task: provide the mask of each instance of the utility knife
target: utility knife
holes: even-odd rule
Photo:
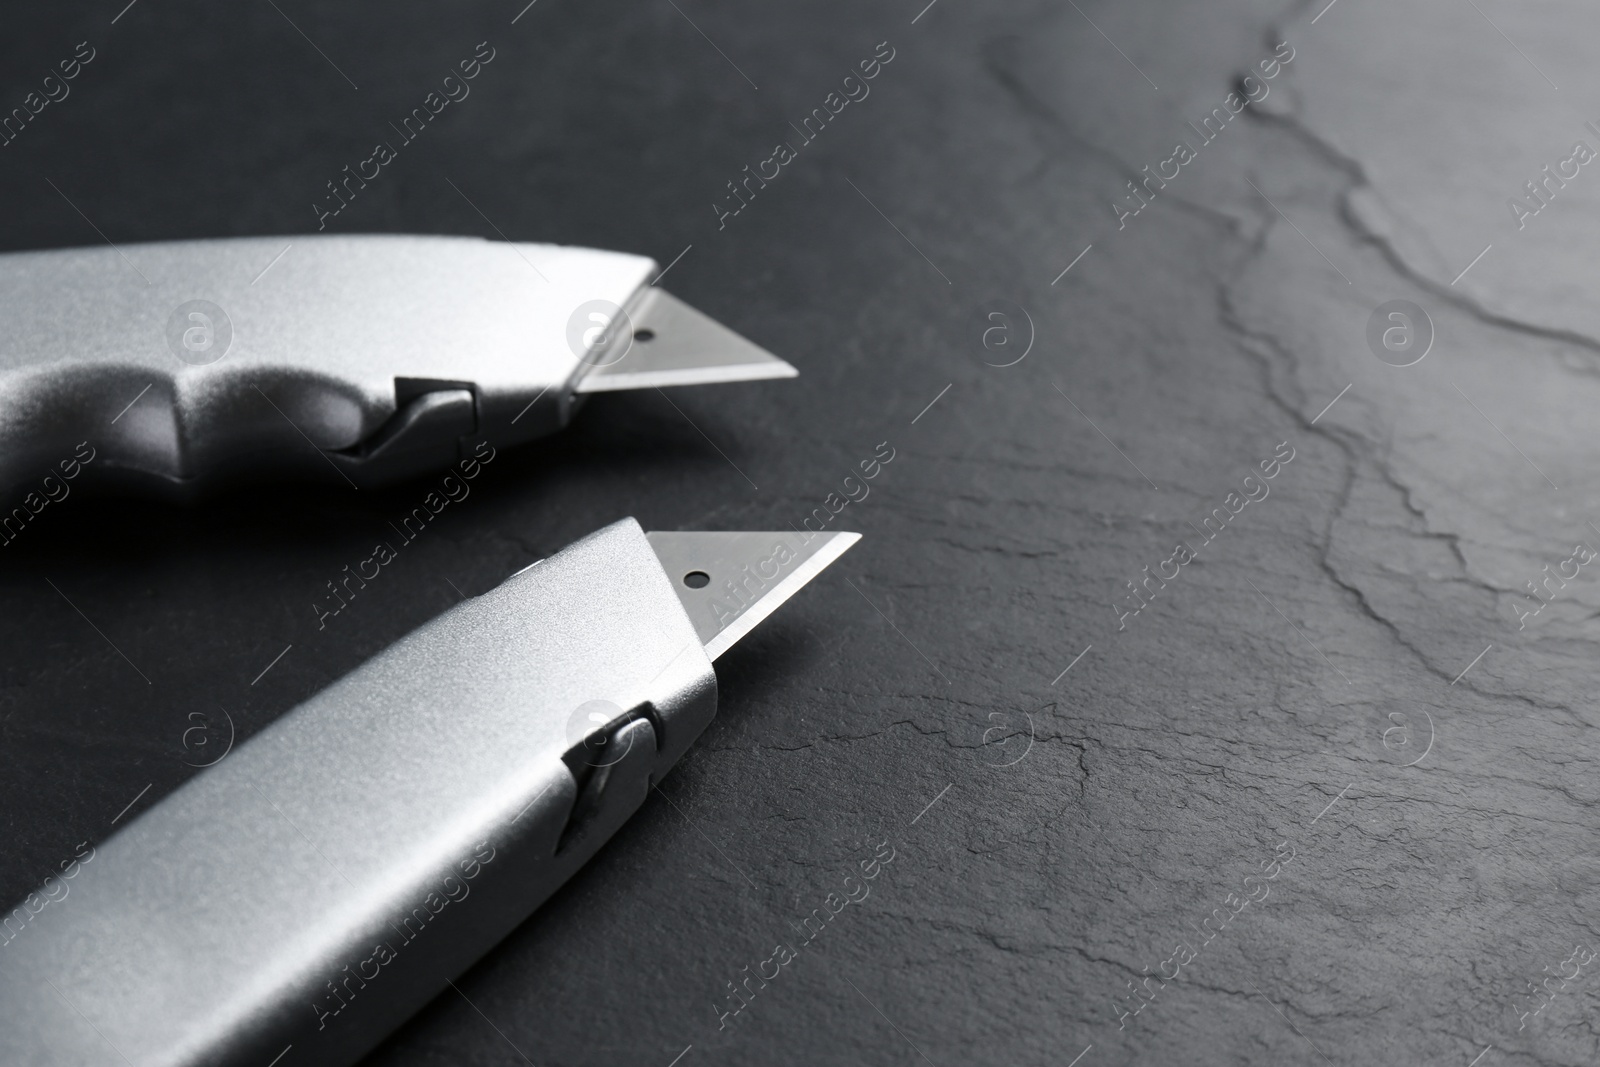
[[[215,485],[260,477],[320,479],[371,488],[448,466],[485,439],[498,446],[530,440],[564,427],[585,395],[604,391],[792,377],[796,369],[653,285],[657,264],[648,257],[593,249],[442,236],[317,236],[164,242],[0,255],[0,289],[6,329],[0,332],[0,491],[34,479],[87,440],[98,454],[91,474],[154,495],[189,498]]]
[[[623,824],[714,717],[718,698],[713,661],[860,538],[856,533],[645,532],[630,518],[606,527],[445,613],[264,729],[100,844],[76,872],[68,896],[37,910],[21,905],[0,922],[0,1063],[46,1067],[293,1067],[350,1065],[437,994],[534,911]]]

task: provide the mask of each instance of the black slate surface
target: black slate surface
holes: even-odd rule
[[[896,458],[837,522],[867,535],[858,547],[720,662],[721,717],[629,827],[540,913],[370,1058],[371,1064],[1282,1063],[1588,1064],[1600,1058],[1596,986],[1580,964],[1597,935],[1592,676],[1600,601],[1590,573],[1524,592],[1600,536],[1592,426],[1600,345],[1586,331],[1593,198],[1577,178],[1522,246],[1501,202],[1582,135],[1584,9],[1339,6],[901,3],[519,2],[452,6],[112,3],[72,12],[40,8],[3,15],[6,107],[87,40],[95,58],[0,156],[5,249],[314,230],[323,187],[485,40],[496,57],[459,102],[336,219],[330,231],[468,233],[626,249],[672,262],[671,290],[802,368],[797,381],[599,398],[560,439],[505,453],[375,585],[319,631],[312,601],[428,483],[363,494],[339,487],[254,489],[192,509],[69,497],[4,548],[0,634],[0,894],[19,899],[61,860],[181,784],[207,756],[192,728],[226,710],[245,737],[426,619],[604,523],[630,513],[652,528],[784,528],[799,522],[885,441]],[[757,163],[884,41],[894,59],[740,214],[718,220],[726,183]],[[1367,349],[1373,309],[1400,298],[1428,311],[1436,342],[1420,364],[1395,368]],[[1294,56],[1211,143],[1194,128],[1285,40]],[[1120,229],[1115,203],[1181,139],[1196,156]],[[810,940],[797,927],[869,857],[892,854],[869,888]],[[735,1015],[729,991],[782,944],[795,954]],[[1178,571],[1135,616],[1127,585],[1148,568]],[[1555,132],[1530,155],[1507,146],[1548,118]],[[1482,95],[1465,103],[1434,77],[1444,70]],[[1464,279],[1449,280],[1484,243],[1499,249]]]

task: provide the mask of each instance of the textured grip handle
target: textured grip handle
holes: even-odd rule
[[[444,441],[463,426],[500,444],[530,439],[564,424],[571,410],[570,386],[582,365],[570,339],[572,315],[596,299],[624,305],[647,277],[653,261],[626,254],[554,246],[493,243],[476,238],[399,236],[306,236],[178,242],[0,255],[0,290],[6,330],[0,334],[0,487],[13,488],[35,480],[87,439],[99,454],[95,469],[181,496],[214,482],[265,471],[355,482],[369,465],[379,481],[415,472],[416,462],[371,466],[364,445],[382,436],[420,391],[470,392],[471,410],[429,426]],[[449,462],[448,449],[432,448],[425,463]]]

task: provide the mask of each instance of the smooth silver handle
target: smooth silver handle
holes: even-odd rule
[[[26,920],[0,947],[0,1063],[76,1067],[125,1062],[141,1067],[220,1065],[341,1065],[353,1062],[524,919],[616,830],[716,713],[716,679],[700,637],[639,525],[624,519],[449,611],[278,721],[117,833],[77,873],[67,897]]]

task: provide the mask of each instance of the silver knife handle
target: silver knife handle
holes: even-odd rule
[[[716,680],[702,643],[644,534],[632,519],[613,524],[444,614],[273,724],[100,845],[59,902],[0,922],[0,1063],[72,1067],[124,1062],[141,1067],[345,1065],[354,1062],[528,916],[622,824],[715,714]]]
[[[449,465],[464,443],[486,438],[499,445],[529,440],[565,424],[572,412],[574,382],[591,368],[589,345],[605,340],[604,308],[628,306],[655,266],[647,257],[570,247],[490,242],[478,238],[376,235],[222,239],[0,254],[0,489],[33,482],[86,439],[98,450],[93,477],[113,475],[166,495],[189,496],[215,482],[263,472],[375,485]]]

